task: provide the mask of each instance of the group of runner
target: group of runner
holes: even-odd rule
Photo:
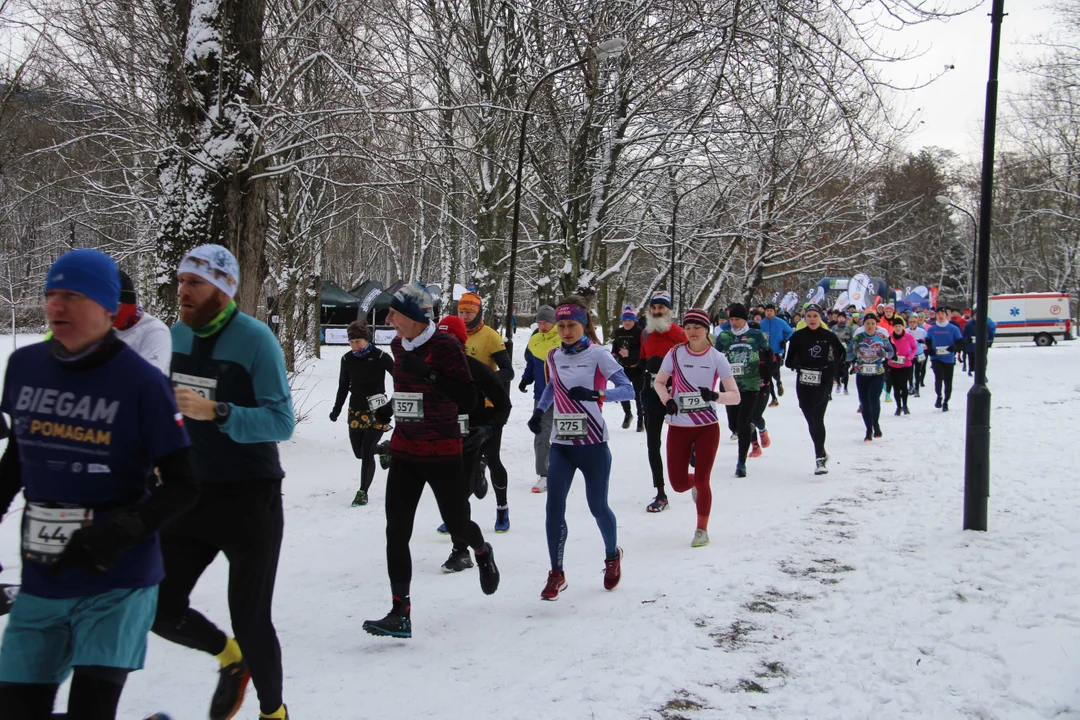
[[[12,418],[12,432],[0,465],[0,516],[23,491],[23,585],[12,609],[0,651],[0,701],[12,718],[50,719],[59,685],[72,673],[69,718],[112,720],[128,673],[143,666],[148,632],[216,657],[220,673],[209,711],[210,720],[228,720],[240,710],[249,681],[255,683],[262,718],[289,718],[282,697],[282,659],[270,612],[283,527],[278,443],[292,436],[294,417],[281,348],[266,325],[237,310],[239,266],[227,248],[209,244],[189,252],[177,269],[180,320],[169,330],[141,309],[130,283],[111,258],[92,250],[72,250],[51,267],[45,287],[50,339],[15,351],[9,360],[0,409]],[[854,331],[843,312],[830,317],[816,305],[805,306],[796,330],[769,305],[752,312],[736,302],[718,328],[703,309],[688,310],[677,324],[668,293],[653,293],[643,322],[627,307],[610,348],[599,343],[587,301],[574,295],[538,310],[518,391],[533,389],[535,493],[546,492],[546,534],[550,567],[540,598],[554,601],[569,587],[563,566],[567,534],[566,505],[577,472],[604,545],[604,588],[617,588],[622,572],[616,518],[607,500],[612,462],[603,402],[623,403],[623,428],[645,433],[655,497],[645,509],[656,514],[669,506],[665,485],[693,495],[697,512],[692,547],[707,546],[712,497],[710,479],[720,440],[720,405],[738,449],[735,476],[746,477],[747,461],[771,445],[763,414],[782,395],[781,364],[795,372],[797,398],[813,442],[816,474],[828,473],[825,416],[830,398],[855,374],[868,441],[880,436],[880,393],[896,393],[897,415],[908,412],[907,398],[923,384],[919,358],[930,357],[940,409],[948,410],[956,353],[965,349],[965,336],[942,309],[932,324],[915,315],[904,319],[889,306],[863,315]],[[456,573],[477,565],[482,593],[494,594],[501,582],[493,548],[472,516],[470,497],[485,498],[488,472],[496,495],[494,532],[510,531],[506,470],[500,457],[501,434],[513,408],[508,390],[515,374],[500,335],[485,324],[482,298],[466,292],[452,316],[434,318],[435,299],[424,285],[412,282],[394,293],[387,321],[398,331],[387,352],[375,346],[365,320],[351,323],[330,421],[338,421],[347,399],[348,435],[361,469],[353,506],[368,505],[377,461],[386,465],[386,554],[392,607],[385,617],[362,624],[372,635],[411,638],[411,535],[424,485],[431,485],[452,548],[443,570]],[[228,558],[231,637],[190,606],[191,590],[219,552]]]

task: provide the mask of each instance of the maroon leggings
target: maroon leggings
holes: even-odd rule
[[[720,427],[717,422],[709,425],[693,426],[669,425],[666,444],[667,464],[669,481],[673,490],[680,493],[688,491],[693,487],[697,487],[697,515],[708,518],[711,510],[712,497],[710,485],[710,477],[720,438]],[[694,473],[689,472],[689,465],[692,453],[695,458]]]

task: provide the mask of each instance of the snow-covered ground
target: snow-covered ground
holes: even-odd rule
[[[531,397],[513,392],[516,408],[504,441],[504,460],[510,471],[511,533],[493,534],[494,497],[472,504],[494,547],[503,582],[496,596],[483,596],[474,570],[447,576],[439,568],[449,551],[430,492],[422,502],[412,544],[414,640],[375,639],[360,630],[363,619],[381,617],[390,607],[384,553],[384,471],[379,471],[368,508],[350,508],[358,474],[343,424],[328,422],[341,348],[327,348],[305,383],[309,419],[282,448],[285,467],[286,532],[274,607],[286,673],[285,696],[294,720],[584,718],[638,719],[803,718],[1080,718],[1080,494],[1076,490],[1080,427],[1079,342],[1054,347],[1000,346],[992,350],[993,450],[990,532],[961,531],[966,378],[959,375],[953,413],[934,412],[932,391],[911,402],[911,417],[892,417],[895,405],[883,404],[884,440],[865,446],[855,394],[837,397],[828,414],[831,474],[814,477],[812,448],[793,392],[766,413],[773,444],[740,481],[733,477],[735,448],[725,432],[713,479],[715,494],[710,547],[690,549],[695,512],[689,496],[673,496],[670,511],[650,516],[644,509],[652,494],[643,434],[618,428],[622,410],[608,405],[614,463],[610,493],[625,554],[622,584],[612,593],[602,590],[603,547],[579,483],[571,494],[566,566],[570,589],[553,604],[538,598],[548,569],[543,527],[545,496],[532,494]],[[153,637],[146,670],[130,677],[119,717],[127,720],[165,709],[178,720],[204,717],[216,678],[216,660]],[[226,564],[219,560],[197,586],[192,603],[226,626]],[[17,579],[17,523],[0,525],[0,559],[7,568],[0,581]],[[257,718],[258,704],[251,693],[239,718]]]

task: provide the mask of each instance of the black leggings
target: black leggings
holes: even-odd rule
[[[281,480],[259,480],[232,483],[204,484],[196,507],[162,531],[161,540],[166,578],[160,585],[157,613],[153,631],[167,640],[214,655],[220,654],[226,647],[227,635],[188,604],[190,595],[199,578],[221,551],[229,562],[228,599],[232,628],[250,671],[263,714],[276,712],[282,705],[282,666],[280,646],[272,620],[272,603],[283,530]]]
[[[925,386],[925,380],[927,364],[927,361],[919,362],[916,360],[913,365],[914,369],[914,385],[916,392],[921,388]]]
[[[503,427],[494,428],[494,433],[482,449],[482,454],[487,466],[490,471],[492,488],[494,489],[497,505],[501,507],[507,506],[508,502],[507,498],[508,474],[501,460],[500,454]],[[472,475],[466,474],[467,479]]]
[[[898,368],[894,368],[890,366],[887,370],[887,375],[891,380],[895,397],[898,408],[907,408],[908,404],[909,389],[912,378],[912,373],[913,369],[911,366]]]
[[[641,404],[641,393],[644,385],[645,373],[639,370],[635,367],[623,367],[624,372],[633,385],[635,392],[636,411],[639,419],[643,414]],[[622,401],[621,404],[625,414],[628,418],[631,414],[631,401]]]
[[[938,398],[942,398],[946,404],[951,398],[953,383],[953,376],[955,364],[946,363],[936,360],[931,360],[935,379],[935,391]]]
[[[373,481],[376,469],[376,461],[374,449],[384,434],[385,431],[369,428],[362,430],[349,430],[349,437],[355,457],[361,460],[361,490],[368,491]]]
[[[75,666],[69,693],[67,713],[54,715],[53,709],[59,686],[55,684],[0,683],[0,705],[3,709],[3,716],[10,720],[115,720],[119,702],[129,670],[125,669],[93,666]]]
[[[661,452],[662,436],[666,415],[662,413],[646,412],[645,417],[645,424],[647,439],[648,456],[653,478],[653,483],[659,495],[665,495],[665,485],[663,459]]]
[[[850,364],[846,361],[842,363],[839,376],[835,379],[836,385],[842,385],[846,392],[849,388]]]
[[[758,432],[766,429],[765,423],[763,415],[770,402],[770,394],[763,391],[756,394],[759,396],[751,420],[752,425],[751,434],[751,442],[758,442]],[[768,387],[770,389],[774,386],[771,382]]]
[[[825,416],[831,396],[831,383],[823,383],[818,386],[812,386],[799,383],[797,387],[797,394],[801,411],[805,418],[814,447],[816,459],[826,457],[825,443],[826,437]]]
[[[393,597],[406,598],[410,592],[412,569],[410,543],[416,512],[425,484],[430,484],[442,517],[452,538],[460,538],[475,551],[484,551],[485,541],[479,526],[470,519],[470,510],[467,498],[469,490],[460,455],[436,462],[417,462],[407,459],[393,458],[388,472],[385,508],[386,518],[386,541],[387,567]]]
[[[759,398],[763,393],[756,391],[751,392],[741,391],[741,399],[739,404],[734,406],[730,405],[725,406],[728,418],[728,428],[738,434],[738,462],[742,463],[746,461],[752,438],[752,422]]]

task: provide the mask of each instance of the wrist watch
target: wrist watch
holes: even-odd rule
[[[231,406],[224,402],[217,402],[214,408],[215,422],[220,425],[224,424],[229,418],[231,410]]]
[[[602,389],[598,391],[598,397],[601,398],[605,398],[606,396],[606,390]]]

